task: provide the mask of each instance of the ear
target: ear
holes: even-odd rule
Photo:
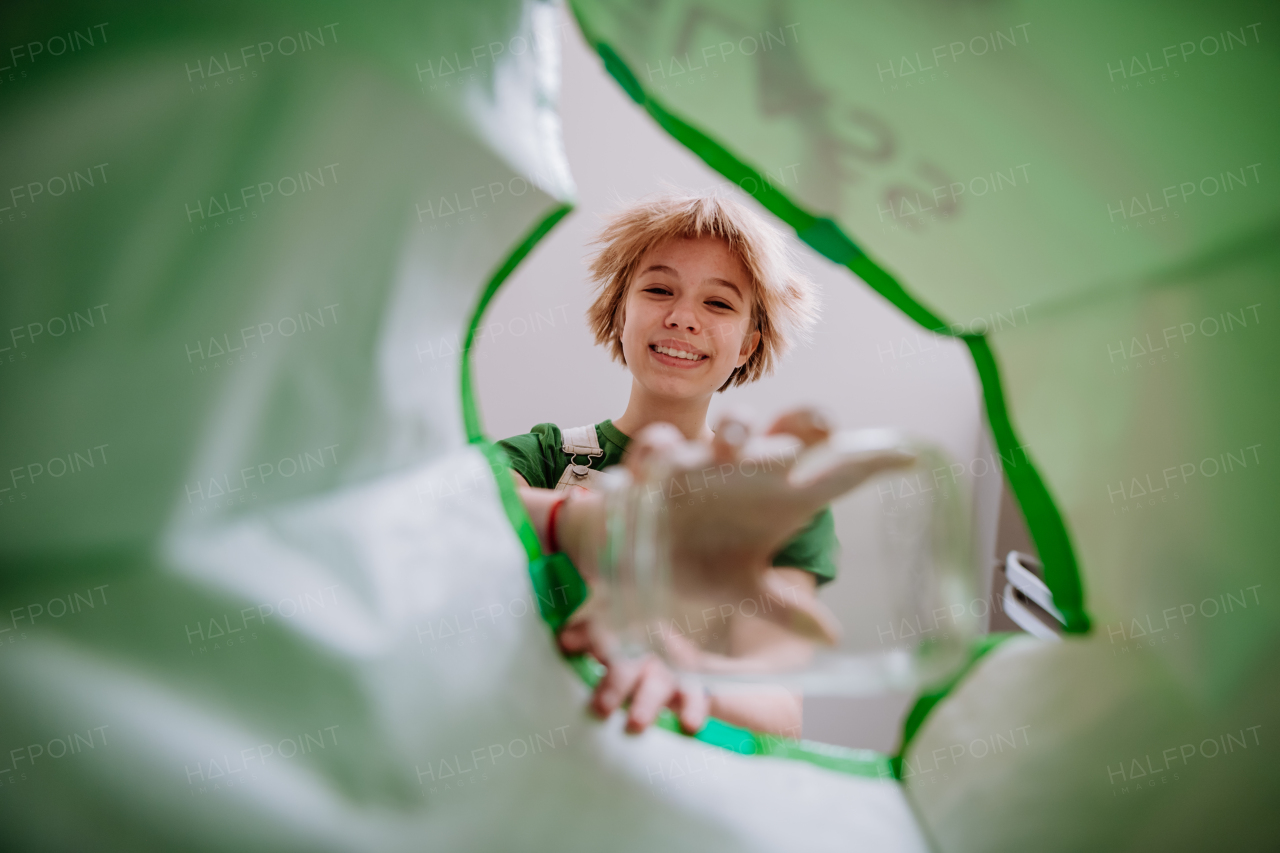
[[[739,356],[736,363],[736,367],[741,367],[746,363],[757,348],[761,339],[761,333],[757,330],[753,330],[744,340]]]

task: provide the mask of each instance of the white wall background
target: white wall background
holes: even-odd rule
[[[563,79],[560,108],[567,155],[579,193],[578,207],[545,238],[508,280],[485,315],[486,332],[474,353],[480,406],[486,432],[494,439],[525,432],[536,423],[549,421],[568,427],[618,417],[626,408],[630,375],[591,342],[584,318],[591,294],[585,264],[590,241],[609,212],[668,183],[699,191],[727,183],[661,130],[613,83],[568,16],[562,15]],[[962,463],[990,458],[978,381],[964,347],[922,331],[843,267],[832,264],[793,238],[808,274],[822,287],[824,311],[812,343],[791,352],[772,378],[717,396],[710,419],[726,404],[749,407],[762,418],[798,404],[821,406],[843,427],[893,426],[933,441]],[[909,696],[891,694],[861,699],[807,699],[804,737],[889,751],[894,748]],[[992,554],[1001,483],[998,473],[971,479],[983,530],[981,553]],[[450,342],[442,341],[426,357],[435,369],[457,370]],[[784,186],[796,171],[783,164],[774,167]]]

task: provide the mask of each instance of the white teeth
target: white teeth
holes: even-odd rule
[[[694,361],[701,360],[702,356],[670,348],[659,346],[655,346],[654,351],[673,357]]]

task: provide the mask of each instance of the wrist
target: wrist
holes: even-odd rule
[[[555,530],[548,529],[548,540],[556,542],[559,549],[565,552],[588,584],[593,585],[598,574],[597,565],[598,557],[605,535],[605,514],[604,501],[600,495],[576,487],[559,507],[554,518]]]

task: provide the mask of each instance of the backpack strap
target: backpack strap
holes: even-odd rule
[[[601,457],[605,454],[598,441],[595,424],[562,430],[562,451],[569,456],[569,462],[556,486],[556,490],[563,490],[575,485],[591,490],[594,485],[598,485],[595,481],[600,471],[590,467],[592,459]],[[588,465],[576,464],[573,459],[578,456],[588,456]]]

